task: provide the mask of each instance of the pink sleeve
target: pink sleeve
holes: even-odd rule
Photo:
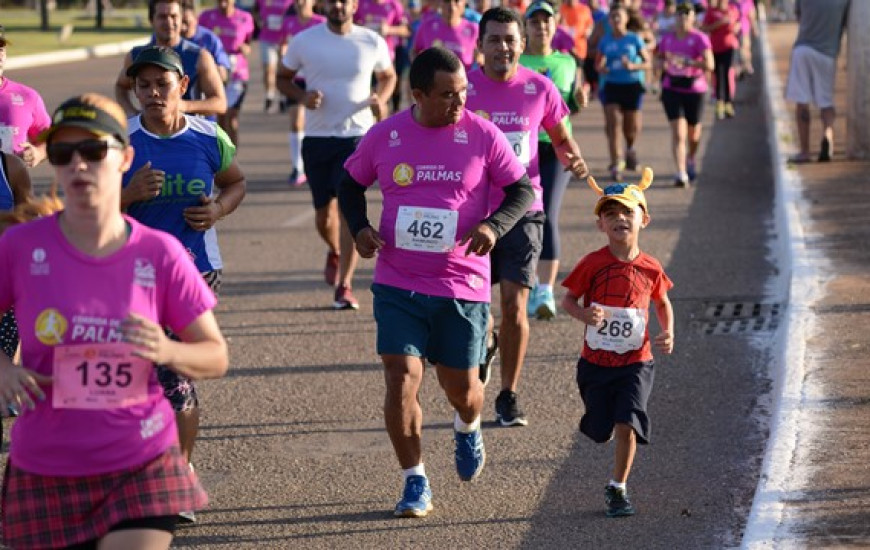
[[[48,128],[51,124],[51,120],[47,112],[43,101],[39,94],[33,91],[33,123],[27,133],[28,141],[33,142],[39,133]]]
[[[358,183],[366,187],[370,187],[376,181],[377,177],[376,167],[370,160],[375,157],[370,150],[370,145],[374,140],[372,128],[363,138],[359,143],[355,151],[345,162],[344,167],[353,179]]]
[[[171,239],[164,239],[167,249],[161,257],[164,261],[161,271],[165,275],[160,279],[159,288],[161,295],[161,309],[158,313],[160,325],[169,327],[176,335],[185,329],[205,312],[213,309],[217,303],[216,297],[196,268],[191,258],[178,241]]]

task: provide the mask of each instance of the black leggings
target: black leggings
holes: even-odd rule
[[[164,531],[174,535],[178,517],[174,515],[172,516],[159,516],[124,520],[112,526],[109,530],[110,533],[115,531],[145,529]],[[99,541],[95,539],[66,547],[66,550],[97,550]]]
[[[714,53],[714,69],[716,88],[716,97],[719,101],[732,102],[733,92],[731,88],[731,73],[735,49],[730,49],[719,53]]]
[[[548,142],[539,142],[538,146],[540,174],[543,193],[543,202],[546,215],[543,231],[543,245],[539,260],[558,260],[560,252],[559,214],[563,197],[571,176],[571,172],[565,170],[557,158],[553,145]]]

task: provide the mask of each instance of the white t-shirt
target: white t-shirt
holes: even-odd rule
[[[323,101],[319,109],[306,111],[306,136],[321,137],[356,137],[364,135],[375,122],[369,103],[372,74],[390,69],[392,64],[386,42],[380,35],[366,28],[354,25],[350,33],[343,35],[335,34],[325,23],[302,31],[291,41],[281,62],[288,68],[295,71],[304,70],[307,90],[320,90],[323,94]]]

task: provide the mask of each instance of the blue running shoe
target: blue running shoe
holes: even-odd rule
[[[537,303],[534,312],[535,318],[542,320],[552,320],[556,315],[556,305],[552,289],[545,290],[543,289],[538,289]]]
[[[457,471],[460,478],[464,481],[470,481],[477,477],[483,469],[485,462],[486,456],[481,429],[479,428],[470,433],[462,433],[454,430],[455,448],[455,459]]]
[[[401,499],[397,504],[394,511],[394,516],[399,517],[411,517],[416,518],[425,517],[433,508],[431,501],[432,497],[431,491],[428,480],[425,476],[413,475],[406,478],[403,494]]]
[[[694,159],[688,159],[686,165],[687,169],[686,171],[688,178],[690,182],[694,182],[697,178],[697,173],[695,161]]]
[[[541,294],[539,285],[535,285],[529,292],[527,303],[527,315],[530,317],[534,317],[539,306],[541,302],[540,301]]]

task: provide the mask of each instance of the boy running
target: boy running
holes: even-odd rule
[[[665,355],[672,352],[674,339],[673,312],[667,293],[673,285],[658,261],[639,249],[639,232],[651,222],[643,190],[649,187],[653,178],[652,171],[646,167],[639,185],[619,183],[600,189],[593,178],[588,179],[589,185],[601,196],[595,207],[598,228],[608,236],[608,245],[582,258],[562,284],[569,290],[562,302],[564,311],[585,324],[585,341],[577,367],[577,381],[585,412],[580,423],[580,430],[598,444],[616,439],[613,477],[606,488],[607,517],[632,516],[636,511],[629,500],[626,484],[638,443],[648,444],[650,434],[650,424],[646,409],[654,378],[654,365],[647,325],[650,300],[655,306],[655,313],[662,330],[653,342]]]

